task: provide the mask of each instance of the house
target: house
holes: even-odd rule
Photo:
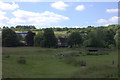
[[[66,37],[64,38],[60,38],[62,37],[58,38],[58,46],[61,47],[67,47],[67,41],[66,43],[67,39]]]
[[[62,37],[66,37],[70,35],[68,34],[55,34],[56,37],[61,36]]]
[[[17,35],[22,35],[20,36],[25,37],[27,34],[27,32],[16,32]]]
[[[24,43],[22,44],[27,45],[26,41],[24,39],[28,33],[29,32],[17,32],[15,33],[19,36],[20,34],[20,43]],[[33,34],[34,37],[35,35],[35,33],[31,33]]]
[[[26,36],[28,32],[16,32],[17,35],[22,35],[20,36],[25,37]],[[35,33],[32,34],[35,36]]]

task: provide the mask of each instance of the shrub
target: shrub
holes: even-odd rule
[[[82,54],[81,50],[79,53],[80,54]]]
[[[100,54],[97,52],[88,52],[87,55],[94,55],[98,56]]]
[[[86,66],[86,61],[84,61],[76,60],[75,58],[71,57],[67,58],[64,59],[64,60],[67,64],[71,64],[75,66]]]
[[[114,49],[115,46],[112,44],[111,43],[108,47],[111,49]]]
[[[75,66],[81,66],[81,61],[79,61],[75,60],[74,63]]]
[[[99,55],[108,55],[110,53],[107,51],[99,51],[99,53],[98,51]]]
[[[26,64],[26,61],[24,57],[20,57],[18,61],[16,61],[20,64]]]
[[[74,65],[77,66],[86,66],[86,61],[80,61],[76,60],[75,62],[74,60]]]
[[[10,58],[10,55],[6,55],[5,58]]]
[[[67,64],[74,64],[75,63],[75,59],[73,58],[66,58],[64,59]]]
[[[81,61],[81,66],[86,66],[86,61]]]
[[[83,50],[79,52],[79,55],[86,56],[88,53],[88,51],[84,50]]]

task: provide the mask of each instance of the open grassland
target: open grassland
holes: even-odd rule
[[[84,55],[68,57],[62,57],[58,54],[77,54],[81,51],[85,51],[83,49],[77,48],[57,48],[59,49],[53,48],[48,48],[30,47],[8,47],[3,47],[3,70],[3,77],[6,78],[99,78],[108,77],[117,77],[117,75],[118,69],[117,71],[118,56],[116,51],[108,51],[109,55]],[[77,66],[72,64],[71,62],[75,63],[74,62],[74,58],[76,60],[82,60],[86,62],[86,66]],[[20,57],[24,57],[26,61],[26,64],[21,64],[17,63]],[[113,61],[114,59],[114,63],[113,65]]]

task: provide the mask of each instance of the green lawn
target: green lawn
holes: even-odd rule
[[[84,56],[80,55],[81,56],[76,56],[70,57],[71,61],[72,59],[73,58],[77,60],[81,60],[86,61],[86,66],[84,67],[78,66],[74,66],[76,65],[66,63],[66,59],[65,57],[61,59],[59,55],[60,53],[65,54],[75,54],[79,53],[82,49],[76,48],[72,49],[68,48],[57,48],[59,49],[52,48],[48,48],[30,47],[17,47],[11,48],[13,47],[6,48],[8,47],[3,47],[3,77],[6,78],[94,78],[111,77],[117,77],[117,75],[118,69],[117,71],[118,56],[116,51],[108,51],[109,55],[98,55],[100,56],[92,55],[88,55]],[[25,64],[18,64],[17,62],[19,58],[20,57],[25,57],[25,60],[28,62]],[[9,54],[10,58],[6,58]],[[114,64],[112,64],[112,62],[114,59]]]

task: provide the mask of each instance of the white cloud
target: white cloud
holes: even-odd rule
[[[108,21],[104,19],[100,19],[96,22],[99,23],[107,23]]]
[[[111,13],[118,12],[118,9],[107,9],[106,12]]]
[[[62,15],[57,14],[52,12],[46,11],[42,13],[38,13],[32,12],[21,10],[17,9],[19,10],[13,12],[13,14],[15,17],[16,18],[11,18],[9,22],[9,23],[14,25],[15,24],[23,24],[21,25],[26,24],[26,25],[29,24],[42,26],[46,26],[56,23],[60,22],[64,20],[69,20],[69,18]]]
[[[118,17],[116,16],[114,16],[110,18],[109,21],[112,22],[118,22]]]
[[[103,26],[109,26],[111,24],[106,24]]]
[[[119,17],[115,16],[112,17],[106,20],[104,19],[100,19],[96,22],[99,23],[104,24],[105,23],[104,27],[105,26],[107,26],[111,24],[115,24],[118,23],[118,22],[120,19]],[[118,21],[118,19],[119,19],[119,20]]]
[[[74,26],[74,28],[79,28],[79,26]]]
[[[9,18],[5,16],[6,12],[0,11],[0,25],[2,26],[6,25],[9,19]]]
[[[57,28],[62,28],[62,26],[58,25],[53,27]]]
[[[65,10],[66,8],[66,7],[70,6],[66,4],[62,1],[58,1],[56,2],[51,4],[51,7],[61,10]]]
[[[77,11],[81,11],[85,9],[85,6],[83,5],[79,5],[75,8]]]
[[[0,15],[5,15],[6,13],[7,12],[0,11]]]
[[[12,4],[6,3],[0,1],[0,9],[3,10],[13,10],[20,7],[19,6],[19,5],[14,3],[14,1]]]

